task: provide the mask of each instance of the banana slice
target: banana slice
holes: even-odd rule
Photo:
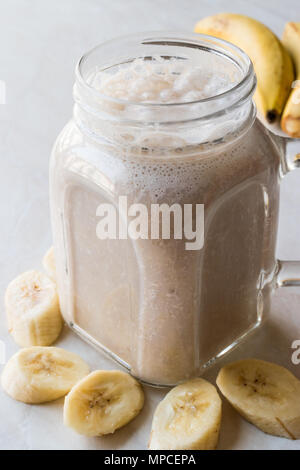
[[[217,385],[223,394],[237,411],[247,420],[268,434],[294,439],[300,439],[300,381],[289,371],[279,365],[255,359],[248,359],[235,362],[227,365],[221,369],[217,378]]]
[[[81,379],[89,373],[89,367],[78,355],[62,349],[54,347],[42,347],[37,346],[23,349],[13,355],[4,368],[1,378],[1,383],[4,391],[14,399],[25,403],[36,404],[55,400],[67,394],[73,386]]]
[[[73,388],[66,398],[64,408],[64,424],[72,428],[80,434],[88,436],[99,436],[112,433],[119,428],[125,425],[135,417],[139,413],[143,406],[144,400],[144,395],[140,384],[128,374],[120,371],[109,371],[99,370],[93,372],[78,383]]]
[[[43,258],[43,266],[47,274],[51,279],[55,281],[56,279],[56,268],[54,252],[54,248],[52,245],[46,253]]]
[[[5,304],[7,315],[9,330],[17,344],[22,347],[35,346],[49,346],[56,340],[60,333],[63,325],[63,322],[59,307],[59,301],[56,288],[56,284],[43,273],[36,271],[29,271],[22,274],[12,281],[7,288],[5,296]]]
[[[159,404],[155,412],[153,419],[149,445],[149,449],[156,450],[211,450],[216,448],[218,440],[221,418],[221,400],[214,386],[203,379],[198,378],[179,385],[172,389]]]

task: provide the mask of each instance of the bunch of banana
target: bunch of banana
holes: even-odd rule
[[[221,418],[221,400],[214,386],[202,378],[191,380],[172,389],[159,404],[155,412],[153,419],[149,445],[149,449],[156,450],[215,450],[218,440]]]
[[[300,381],[288,370],[276,364],[254,359],[247,359],[238,361],[227,365],[221,369],[217,378],[217,384],[222,393],[232,405],[243,417],[266,433],[291,439],[300,439]]]
[[[198,22],[195,27],[195,32],[214,36],[228,41],[236,45],[245,51],[252,60],[257,77],[257,89],[254,96],[257,107],[264,117],[271,123],[276,121],[282,113],[285,104],[289,95],[294,78],[294,74],[292,60],[280,41],[269,28],[255,19],[239,14],[222,13],[205,18]]]
[[[49,346],[56,340],[60,333],[63,325],[63,322],[59,306],[59,301],[55,282],[48,277],[44,273],[32,270],[22,274],[12,281],[7,288],[5,296],[5,304],[9,330],[17,344],[22,347],[35,346]]]
[[[296,79],[299,82],[295,82],[283,112],[281,120],[281,126],[284,131],[292,137],[296,138],[300,138],[300,23],[295,23],[291,22],[286,24],[282,40],[285,47],[291,56],[295,65]]]
[[[5,366],[1,378],[1,384],[5,392],[14,399],[25,403],[36,404],[55,400],[67,394],[77,382],[89,373],[89,367],[80,357],[75,354],[59,348],[53,347],[40,347],[36,346],[22,349],[12,357]]]
[[[72,389],[65,399],[64,410],[64,424],[72,428],[80,434],[88,436],[100,436],[112,433],[132,420],[142,409],[144,402],[144,394],[141,386],[135,379],[125,372],[99,370],[93,372],[76,384]]]

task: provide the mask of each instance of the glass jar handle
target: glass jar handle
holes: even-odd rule
[[[276,285],[277,287],[294,286],[300,286],[300,261],[291,261],[277,260],[277,266]],[[282,175],[284,176],[291,171],[296,169],[300,169],[300,153],[295,154],[297,155],[292,154],[291,156],[287,155],[287,156],[282,164],[281,171],[282,169]],[[287,144],[290,142],[298,140],[299,143],[299,139],[289,139],[285,139]]]

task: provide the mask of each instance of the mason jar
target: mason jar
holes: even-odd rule
[[[259,325],[269,312],[271,294],[277,284],[281,264],[275,259],[280,177],[292,167],[285,159],[285,140],[270,133],[257,118],[252,98],[256,80],[251,62],[246,54],[233,45],[209,36],[171,33],[147,33],[120,38],[100,45],[82,57],[76,69],[73,116],[61,132],[54,146],[50,166],[51,211],[57,279],[61,310],[66,323],[85,340],[121,364],[142,381],[155,385],[173,385],[183,380],[200,375],[207,367],[234,347]],[[157,61],[164,64],[178,63],[191,68],[203,65],[214,73],[226,75],[233,84],[227,91],[202,99],[164,103],[135,101],[105,94],[95,86],[97,75],[103,71],[111,76],[138,58],[141,68]]]

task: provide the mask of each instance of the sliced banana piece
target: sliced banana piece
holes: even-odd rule
[[[143,406],[144,402],[144,394],[141,386],[135,379],[125,372],[117,371],[109,371],[99,370],[93,372],[79,382],[72,389],[65,399],[64,412],[64,424],[72,428],[80,434],[88,436],[99,436],[112,433],[132,420],[139,413]]]
[[[54,252],[54,246],[50,247],[46,253],[43,258],[43,266],[47,274],[51,279],[55,281],[56,279],[56,268]]]
[[[89,367],[79,356],[63,349],[54,347],[36,347],[25,348],[16,353],[7,363],[4,368],[1,378],[1,384],[5,392],[14,399],[25,403],[36,404],[55,400],[67,394],[73,386],[81,379],[89,373]]]
[[[247,420],[268,434],[294,439],[300,439],[300,382],[290,371],[276,364],[255,359],[246,359],[229,364],[222,368],[217,378],[217,385],[223,394],[237,411]]]
[[[5,296],[5,304],[9,330],[17,344],[22,347],[35,346],[49,346],[56,340],[60,333],[63,325],[63,320],[60,312],[58,295],[55,283],[47,276],[43,273],[32,270],[22,274],[12,281],[7,288]]]
[[[149,449],[156,450],[210,450],[215,449],[217,445],[221,420],[221,400],[215,387],[204,379],[198,378],[176,386],[171,390],[159,404],[155,412],[153,419],[149,445]]]

